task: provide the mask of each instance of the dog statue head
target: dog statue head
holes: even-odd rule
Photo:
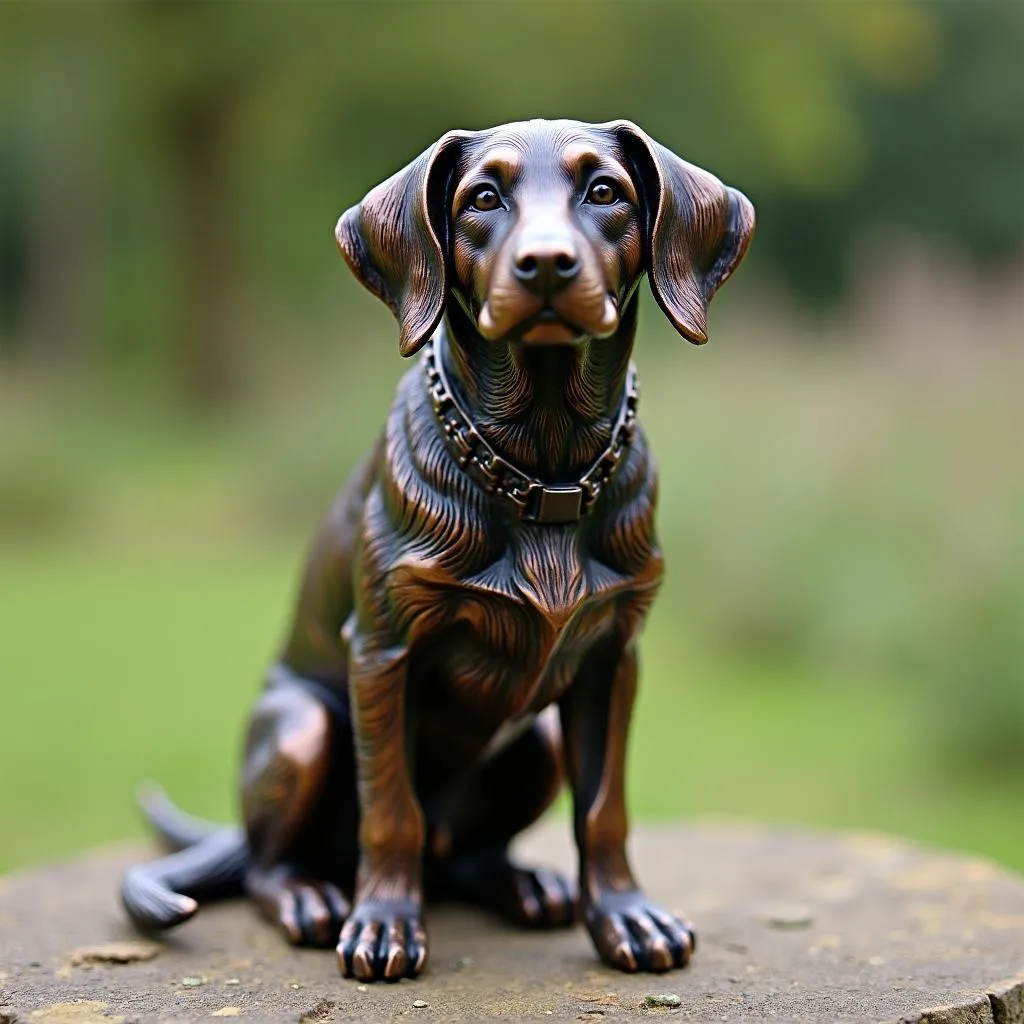
[[[755,229],[754,209],[746,196],[667,150],[629,120],[593,125],[571,121],[532,120],[479,131],[451,131],[342,215],[336,227],[337,243],[356,277],[391,308],[400,326],[400,354],[411,356],[433,335],[452,297],[481,336],[488,341],[510,340],[527,345],[569,344],[614,334],[644,272],[648,274],[655,299],[680,334],[695,345],[707,342],[706,306],[743,258]]]

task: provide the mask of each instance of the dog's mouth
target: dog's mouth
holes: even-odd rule
[[[503,336],[526,345],[576,345],[588,338],[610,336],[618,326],[618,307],[613,295],[606,295],[600,323],[590,326],[579,323],[552,305],[543,306],[514,324],[510,330],[502,332]],[[478,325],[485,337],[496,338],[498,333],[491,319],[489,307],[485,304],[478,321]]]
[[[583,340],[588,334],[583,328],[564,317],[552,307],[544,307],[535,314],[518,324],[515,331],[517,338],[525,344],[576,344]]]

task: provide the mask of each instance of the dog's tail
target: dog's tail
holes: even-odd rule
[[[163,788],[154,783],[147,783],[138,790],[137,803],[142,814],[170,853],[192,847],[222,829],[219,825],[196,818],[179,809],[169,798]]]
[[[242,895],[250,859],[247,841],[242,830],[203,822],[179,810],[158,787],[148,787],[140,793],[139,802],[142,812],[171,852],[159,860],[129,868],[122,877],[121,894],[122,905],[136,926],[145,931],[162,930],[176,926],[194,915],[200,902]]]

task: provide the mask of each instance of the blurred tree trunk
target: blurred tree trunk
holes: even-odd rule
[[[238,395],[236,355],[233,342],[232,315],[236,281],[226,138],[232,110],[226,94],[215,92],[187,94],[173,109],[170,121],[170,146],[175,165],[180,221],[181,298],[180,337],[177,348],[179,378],[186,400],[197,410],[213,412],[227,405]]]
[[[58,132],[46,124],[35,125],[35,147],[27,168],[25,228],[25,271],[22,323],[28,358],[62,371],[83,364],[94,345],[96,282],[102,230],[102,197],[101,174],[95,147],[86,144],[90,134],[98,135],[98,124],[86,95],[76,96],[68,123]]]

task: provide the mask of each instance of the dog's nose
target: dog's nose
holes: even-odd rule
[[[576,250],[569,241],[555,240],[548,242],[536,242],[515,251],[513,271],[516,277],[531,293],[544,297],[550,297],[568,285],[579,274],[580,264]]]

